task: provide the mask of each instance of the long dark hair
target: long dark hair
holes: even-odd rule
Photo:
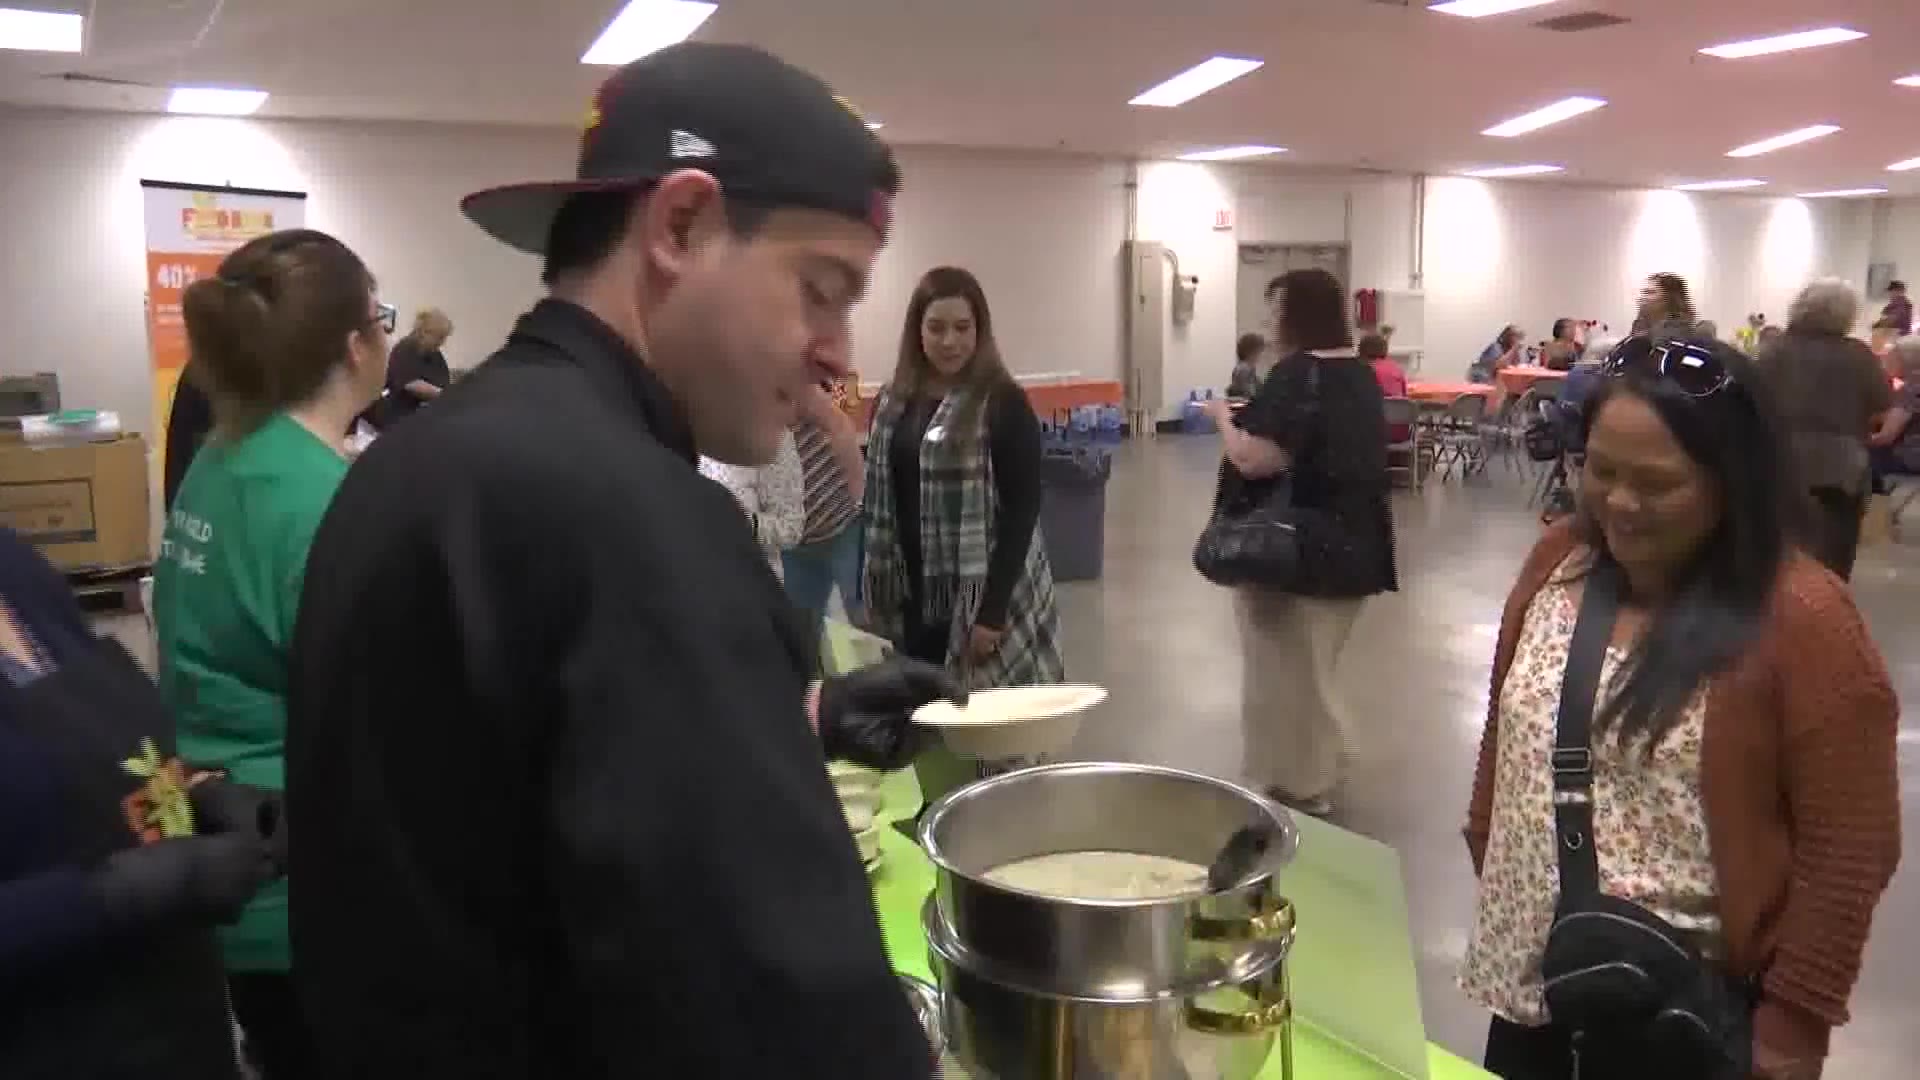
[[[1657,272],[1649,276],[1648,281],[1660,295],[1659,307],[1652,315],[1652,321],[1673,320],[1683,320],[1689,329],[1698,322],[1698,316],[1687,284],[1683,278],[1673,272]]]
[[[1769,397],[1747,357],[1722,342],[1697,336],[1688,343],[1711,351],[1732,379],[1725,387],[1704,396],[1690,396],[1671,381],[1628,364],[1624,373],[1606,379],[1585,407],[1584,437],[1609,402],[1624,395],[1640,399],[1652,408],[1691,460],[1707,472],[1719,496],[1720,520],[1680,572],[1676,590],[1664,606],[1652,613],[1650,624],[1621,669],[1619,688],[1596,717],[1596,729],[1617,728],[1622,740],[1645,733],[1655,745],[1677,725],[1694,693],[1709,677],[1728,668],[1758,636],[1782,564],[1789,551],[1790,508],[1787,466]],[[1611,573],[1624,589],[1625,579],[1588,511],[1579,518],[1583,538],[1596,555],[1595,569]],[[1615,352],[1652,349],[1643,336],[1624,343]]]
[[[966,300],[973,317],[977,343],[973,356],[960,374],[955,388],[964,392],[952,425],[958,438],[970,438],[982,409],[994,392],[1016,385],[1004,364],[993,333],[992,316],[981,284],[969,270],[943,265],[927,271],[916,286],[906,311],[896,365],[890,387],[893,398],[903,404],[925,394],[933,369],[922,344],[921,327],[927,309],[938,300],[956,297]]]

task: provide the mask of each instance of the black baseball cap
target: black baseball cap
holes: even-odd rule
[[[494,238],[526,252],[543,254],[553,219],[569,197],[579,192],[641,190],[677,170],[694,167],[715,176],[729,199],[756,206],[807,208],[837,213],[870,224],[885,237],[901,179],[890,149],[869,129],[855,110],[818,78],[759,49],[735,44],[679,43],[632,62],[611,75],[597,91],[587,117],[574,179],[516,184],[477,192],[462,199],[462,212]]]

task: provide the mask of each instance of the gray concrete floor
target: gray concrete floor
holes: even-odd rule
[[[1474,907],[1474,881],[1459,834],[1485,711],[1494,637],[1505,594],[1540,525],[1527,505],[1527,482],[1496,465],[1489,478],[1436,484],[1396,497],[1402,591],[1372,601],[1362,615],[1338,676],[1355,724],[1356,761],[1342,801],[1339,823],[1394,846],[1402,860],[1429,1038],[1476,1061],[1482,1049],[1487,1018],[1452,986]],[[1108,492],[1105,574],[1100,581],[1061,585],[1069,676],[1109,686],[1113,697],[1082,727],[1073,752],[1076,757],[1152,762],[1234,777],[1242,761],[1238,709],[1240,663],[1229,595],[1199,578],[1190,565],[1191,545],[1208,511],[1218,450],[1212,438],[1165,436],[1122,446]],[[1910,1021],[1920,1003],[1920,984],[1902,964],[1915,960],[1920,888],[1911,872],[1898,875],[1879,909],[1850,1024],[1836,1034],[1827,1076],[1874,1080],[1912,1077],[1920,1052],[1920,1032]],[[1863,553],[1855,588],[1904,701],[1920,699],[1920,510],[1915,510],[1912,545],[1885,545]],[[1905,776],[1920,768],[1920,717],[1909,707],[1903,717],[1900,745]],[[1920,786],[1907,779],[1905,824],[1909,859],[1920,830]]]

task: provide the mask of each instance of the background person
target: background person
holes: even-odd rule
[[[776,578],[783,578],[783,552],[801,542],[805,520],[805,508],[803,504],[803,470],[793,436],[790,432],[782,438],[772,462],[759,466],[731,465],[703,455],[699,463],[699,471],[728,490],[747,517],[755,538]]]
[[[876,403],[869,439],[864,552],[865,591],[870,628],[910,656],[944,667],[972,689],[1058,683],[1065,677],[1052,571],[1037,531],[1041,499],[1039,426],[1025,393],[1004,368],[985,294],[972,273],[951,266],[928,270],[914,290],[905,315],[897,367]],[[932,800],[964,777],[937,748],[922,767],[922,782]]]
[[[925,1080],[934,1063],[886,955],[867,878],[824,766],[828,756],[897,769],[917,748],[911,710],[960,691],[940,669],[898,660],[820,682],[808,627],[769,574],[734,502],[696,470],[697,450],[742,466],[770,462],[808,389],[846,375],[850,316],[880,251],[900,176],[889,149],[817,79],[752,47],[694,42],[670,46],[613,72],[598,92],[575,178],[500,187],[464,199],[465,214],[500,241],[543,256],[549,294],[517,322],[505,347],[357,461],[314,540],[290,680],[289,815],[297,824],[292,944],[329,1076],[493,1080],[753,1077],[769,1070],[840,1080]]]
[[[438,397],[451,382],[450,368],[442,349],[454,330],[451,320],[438,308],[424,308],[417,313],[411,331],[395,344],[389,356],[384,396],[375,412],[377,429],[389,429]]]
[[[1757,364],[1781,410],[1782,432],[1788,443],[1795,478],[1814,503],[1807,542],[1815,555],[1843,578],[1850,577],[1859,544],[1861,518],[1871,486],[1868,441],[1879,419],[1893,404],[1891,388],[1879,362],[1865,343],[1849,335],[1858,315],[1859,297],[1844,281],[1830,277],[1812,282],[1802,290],[1790,309],[1786,335],[1762,350]]]
[[[1593,841],[1603,893],[1639,904],[1698,945],[1721,976],[1758,982],[1752,1046],[1757,1077],[1817,1077],[1831,1028],[1843,1022],[1875,907],[1901,852],[1895,740],[1898,709],[1885,668],[1844,585],[1789,544],[1782,495],[1782,450],[1752,368],[1735,349],[1704,338],[1684,343],[1690,351],[1668,364],[1645,336],[1623,343],[1589,408],[1579,517],[1550,529],[1531,553],[1507,602],[1497,641],[1488,717],[1475,775],[1465,837],[1480,882],[1476,917],[1459,983],[1467,996],[1492,1011],[1486,1068],[1507,1080],[1668,1075],[1623,1038],[1590,1042],[1576,1064],[1568,1032],[1547,1014],[1540,967],[1559,892],[1552,752],[1568,648],[1591,575],[1600,569],[1623,581],[1620,608],[1593,713]]]
[[[1657,272],[1648,277],[1637,298],[1637,314],[1632,333],[1649,335],[1655,341],[1696,336],[1700,320],[1684,278],[1670,272]]]
[[[193,459],[214,427],[211,400],[199,385],[200,375],[190,359],[179,377],[169,411],[165,440],[163,487],[163,511],[171,507]]]
[[[1517,326],[1508,324],[1482,352],[1468,370],[1468,381],[1476,383],[1492,383],[1499,370],[1525,363],[1524,331]]]
[[[278,873],[276,849],[262,828],[259,794],[216,778],[174,790],[192,806],[192,830],[172,836],[153,826],[148,814],[167,801],[169,784],[193,779],[175,756],[173,722],[153,684],[116,642],[94,638],[65,580],[20,537],[0,527],[0,1077],[145,1077],[154,1080],[231,1080],[238,1072],[214,925],[232,919],[259,887]],[[124,764],[148,753],[163,766],[158,779],[135,775]]]
[[[1282,354],[1252,402],[1235,414],[1218,400],[1209,404],[1223,436],[1225,459],[1215,505],[1264,499],[1284,477],[1301,524],[1303,594],[1261,586],[1242,586],[1234,592],[1243,658],[1242,718],[1248,770],[1275,798],[1311,814],[1327,814],[1344,767],[1351,730],[1334,675],[1365,597],[1397,588],[1386,454],[1386,430],[1381,390],[1372,369],[1355,356],[1340,283],[1324,270],[1300,270],[1283,275],[1279,295]]]
[[[1367,334],[1360,338],[1357,349],[1359,358],[1369,365],[1379,385],[1384,398],[1408,398],[1408,379],[1402,366],[1390,356],[1388,338],[1379,334]],[[1388,438],[1391,443],[1405,443],[1411,436],[1410,425],[1396,424],[1389,427]]]
[[[1920,426],[1913,422],[1915,416],[1920,415],[1920,336],[1909,335],[1895,342],[1890,358],[1903,385],[1895,394],[1892,407],[1879,419],[1869,442],[1874,494],[1885,494],[1889,492],[1888,477],[1920,474]]]
[[[1577,338],[1578,325],[1574,319],[1562,317],[1555,320],[1551,328],[1551,338],[1546,344],[1541,360],[1542,366],[1558,371],[1569,371],[1581,355],[1581,348]]]
[[[356,254],[329,234],[293,229],[255,239],[226,257],[217,275],[189,285],[182,303],[190,349],[211,393],[216,424],[213,436],[194,461],[168,517],[155,573],[154,602],[162,691],[179,722],[181,754],[195,764],[226,769],[236,781],[283,791],[289,654],[311,539],[348,467],[343,436],[353,418],[375,399],[383,382],[394,309],[377,301],[372,276]],[[296,1004],[287,927],[287,885],[283,881],[263,891],[236,926],[222,932],[234,1012],[247,1034],[248,1048],[268,1080],[310,1076],[314,1049]]]
[[[1236,361],[1232,369],[1225,396],[1230,399],[1250,400],[1255,394],[1266,367],[1267,339],[1260,334],[1248,333],[1240,336],[1236,343]]]
[[[1888,328],[1897,338],[1912,335],[1914,319],[1913,305],[1904,282],[1896,280],[1889,283],[1887,289],[1887,300],[1874,326]]]
[[[860,508],[865,486],[865,465],[856,426],[825,388],[817,387],[801,398],[800,415],[792,429],[803,477],[804,524],[799,542],[784,552],[786,590],[798,608],[813,614],[816,624],[824,618],[836,588],[850,622],[864,622],[861,604],[861,545]]]

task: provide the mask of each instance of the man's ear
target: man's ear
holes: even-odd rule
[[[711,175],[699,170],[687,169],[675,172],[660,180],[645,197],[637,201],[629,227],[642,241],[651,263],[670,277],[679,277],[724,217],[721,186]]]

